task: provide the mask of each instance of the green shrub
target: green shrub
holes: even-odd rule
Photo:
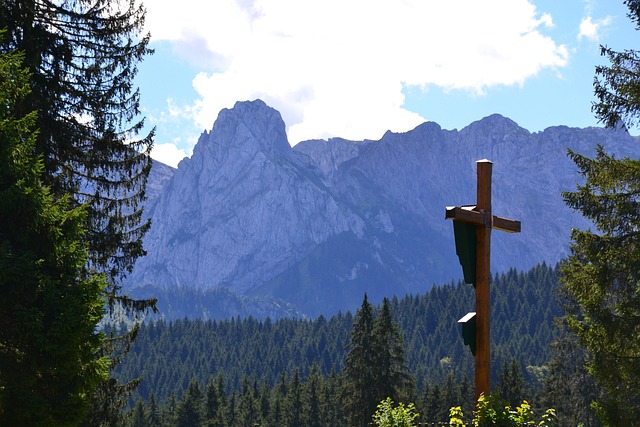
[[[373,416],[373,421],[377,427],[410,427],[416,425],[412,422],[420,415],[415,412],[415,408],[413,403],[411,403],[405,407],[403,403],[398,403],[398,405],[394,407],[394,403],[391,398],[387,398],[380,403],[377,407],[377,411]]]
[[[472,426],[486,426],[517,427],[528,426],[549,427],[553,425],[556,418],[555,409],[548,409],[542,416],[539,422],[535,421],[534,414],[529,404],[526,400],[519,406],[514,409],[497,399],[487,398],[482,394],[478,401],[472,422]],[[463,419],[464,415],[460,407],[453,407],[450,411],[450,425],[455,426],[465,426]]]

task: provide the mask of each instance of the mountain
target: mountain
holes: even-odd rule
[[[379,141],[350,141],[339,138],[305,141],[291,148],[287,140],[284,123],[279,113],[259,100],[237,103],[234,108],[222,110],[211,131],[202,133],[191,158],[183,160],[157,196],[149,199],[152,227],[144,241],[148,255],[138,261],[126,286],[171,295],[188,292],[201,297],[213,289],[222,288],[244,300],[271,301],[276,309],[287,305],[287,311],[312,316],[357,308],[365,291],[374,302],[386,296],[425,292],[434,284],[461,279],[462,273],[455,252],[451,222],[444,219],[445,206],[475,203],[477,160],[487,158],[493,162],[493,214],[522,221],[521,234],[492,233],[492,272],[505,272],[511,267],[525,270],[543,261],[553,264],[566,256],[571,227],[589,227],[588,223],[564,205],[560,192],[574,189],[580,179],[572,162],[566,156],[567,147],[584,154],[593,154],[598,143],[620,154],[633,154],[637,140],[625,132],[594,128],[578,129],[558,126],[533,134],[501,115],[491,115],[460,130],[445,130],[429,121],[406,133],[387,132]]]

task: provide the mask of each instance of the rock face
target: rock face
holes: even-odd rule
[[[237,103],[233,109],[222,110],[211,132],[203,132],[191,158],[183,160],[157,197],[150,198],[153,225],[144,242],[148,255],[138,262],[126,286],[208,290],[221,287],[244,297],[276,298],[291,304],[306,315],[328,314],[358,307],[365,291],[374,302],[385,296],[424,292],[434,284],[459,279],[463,276],[456,256],[451,222],[444,220],[445,206],[475,203],[476,160],[487,158],[493,162],[493,214],[522,220],[522,234],[492,233],[492,272],[502,272],[512,267],[525,269],[543,261],[554,264],[566,255],[571,227],[588,227],[588,223],[565,207],[560,192],[574,189],[580,179],[572,162],[566,156],[567,147],[590,156],[598,143],[615,152],[631,154],[637,141],[628,134],[595,128],[581,129],[554,127],[534,135],[507,118],[495,114],[458,131],[445,131],[430,121],[405,134],[387,132],[379,141],[354,142],[341,139],[304,141],[291,149],[280,114],[260,101]]]

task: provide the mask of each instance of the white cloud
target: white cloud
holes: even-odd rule
[[[148,11],[147,24],[155,40],[171,40],[188,51],[183,54],[207,66],[192,81],[200,97],[194,106],[198,128],[210,128],[220,109],[230,107],[239,100],[260,98],[281,112],[289,128],[289,138],[292,144],[304,139],[337,136],[354,139],[379,138],[385,130],[405,131],[425,120],[419,115],[404,109],[403,86],[416,86],[426,90],[432,85],[451,90],[466,90],[480,95],[499,85],[520,85],[543,69],[564,67],[568,59],[568,50],[543,33],[543,29],[553,27],[553,18],[547,14],[540,14],[529,0],[443,0],[439,2],[420,0],[219,0],[204,2],[197,0],[182,0],[179,7],[167,0],[145,0]]]
[[[152,158],[175,168],[178,164],[183,158],[188,157],[187,153],[183,149],[179,149],[176,144],[170,143],[164,143],[162,144],[154,144],[151,154]]]
[[[584,38],[594,42],[598,42],[600,37],[600,33],[603,27],[608,26],[611,22],[611,17],[607,17],[603,19],[597,20],[594,21],[591,16],[587,16],[582,19],[579,29],[578,40],[582,40]]]

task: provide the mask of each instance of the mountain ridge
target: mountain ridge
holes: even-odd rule
[[[307,315],[328,314],[357,307],[365,290],[375,302],[386,296],[427,291],[432,285],[462,278],[456,256],[451,223],[444,220],[444,206],[475,203],[475,161],[486,158],[494,162],[493,188],[494,214],[521,220],[524,231],[518,235],[492,234],[492,272],[503,272],[512,267],[524,270],[544,261],[553,264],[567,254],[570,228],[590,225],[564,205],[560,192],[574,189],[579,178],[565,151],[568,147],[590,156],[599,142],[623,155],[633,153],[637,140],[627,133],[596,128],[577,129],[559,126],[532,133],[502,115],[491,115],[459,130],[444,130],[435,122],[425,122],[409,132],[386,132],[380,140],[351,141],[340,138],[304,141],[290,148],[281,115],[260,100],[243,102],[221,112],[211,131],[202,133],[191,158],[183,160],[154,201],[151,228],[144,242],[149,255],[138,262],[126,286],[188,287],[202,290],[223,287],[244,297],[273,298],[288,302]]]

